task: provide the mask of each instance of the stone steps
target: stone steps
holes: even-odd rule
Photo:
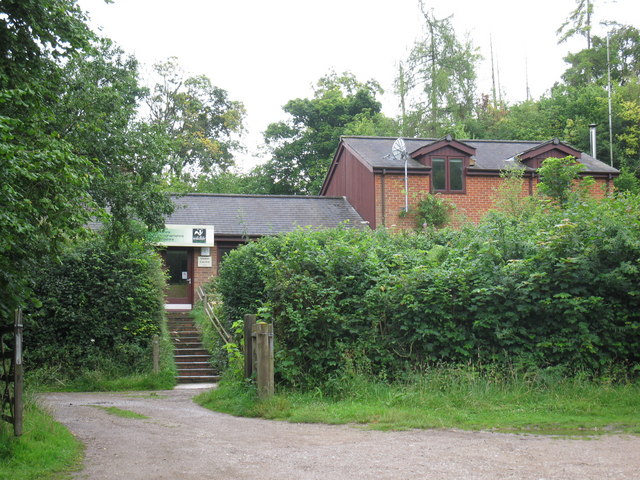
[[[202,346],[200,335],[189,312],[170,312],[168,315],[168,327],[174,346],[174,356],[177,369],[177,374],[176,379],[178,383],[212,383],[219,381],[219,376],[215,370],[211,367],[210,361],[210,356],[206,349]]]

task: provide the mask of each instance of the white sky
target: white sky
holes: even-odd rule
[[[247,109],[246,132],[243,141],[248,151],[237,160],[244,169],[261,162],[259,150],[263,132],[268,124],[285,118],[282,107],[289,99],[312,96],[312,84],[331,70],[338,72],[351,71],[361,82],[373,78],[385,89],[383,112],[391,117],[397,115],[397,100],[393,94],[393,81],[398,61],[405,58],[413,43],[420,35],[423,23],[417,0],[116,0],[110,5],[101,0],[79,0],[80,7],[89,13],[92,25],[147,66],[175,55],[187,73],[207,75],[214,84],[228,91],[231,99],[242,101]],[[453,23],[461,39],[467,32],[484,57],[478,75],[478,93],[491,93],[491,77],[489,35],[493,38],[494,58],[499,65],[501,86],[510,102],[525,100],[525,56],[528,64],[530,92],[535,99],[549,89],[566,68],[563,58],[567,52],[586,48],[586,40],[579,38],[558,46],[555,31],[575,7],[575,0],[424,0],[427,7],[434,8],[437,19],[453,14]],[[595,0],[595,23],[607,19],[638,27],[640,23],[640,2],[636,0]],[[604,28],[596,25],[593,33],[602,34]]]

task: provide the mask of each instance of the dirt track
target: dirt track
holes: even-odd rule
[[[337,426],[297,424],[234,417],[209,411],[193,403],[190,399],[198,390],[175,390],[158,393],[158,398],[150,398],[148,393],[93,394],[73,393],[56,393],[43,395],[43,403],[87,446],[84,467],[74,478],[97,480],[108,479],[170,479],[174,480],[231,479],[281,480],[290,479],[531,479],[640,479],[640,437],[608,436],[591,440],[560,439],[545,437],[457,431],[422,431],[388,432],[368,431],[356,426]],[[149,416],[147,420],[121,418],[88,405],[114,406]]]

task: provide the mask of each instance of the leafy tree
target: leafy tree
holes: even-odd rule
[[[68,61],[62,69],[60,86],[51,105],[52,117],[49,127],[56,134],[70,143],[76,153],[92,160],[101,174],[92,177],[89,191],[98,205],[110,212],[109,223],[110,241],[115,244],[127,236],[135,236],[140,233],[132,224],[133,220],[141,221],[151,229],[160,229],[164,224],[164,215],[172,211],[173,205],[166,191],[166,184],[162,174],[166,158],[169,153],[169,139],[164,131],[156,125],[149,125],[136,120],[139,103],[146,94],[146,90],[139,86],[137,61],[107,40],[100,40],[93,49]]]
[[[549,197],[559,205],[563,206],[571,199],[576,190],[574,187],[579,178],[579,173],[585,169],[584,165],[575,161],[575,158],[568,156],[563,158],[548,158],[543,161],[542,165],[538,170],[540,177],[540,182],[537,187],[539,192]],[[593,182],[583,178],[581,187],[590,185]],[[590,177],[586,177],[591,180]]]
[[[207,193],[234,194],[269,194],[270,183],[268,177],[263,171],[262,166],[258,166],[247,173],[241,173],[230,171],[224,172],[214,175],[201,175],[198,179],[196,184],[193,190],[198,192]]]
[[[426,29],[424,38],[416,42],[405,65],[401,66],[396,84],[403,110],[402,127],[404,135],[419,136],[438,136],[464,124],[474,114],[476,81],[476,66],[481,57],[469,39],[462,42],[457,38],[450,17],[438,20],[434,15],[433,10],[426,12],[424,3],[420,2]]]
[[[560,37],[557,43],[563,43],[571,37],[577,34],[585,37],[587,41],[587,48],[591,49],[591,40],[592,18],[594,11],[594,0],[576,0],[576,8],[571,12],[569,16],[556,32]]]
[[[318,80],[313,99],[292,99],[282,108],[290,116],[289,120],[270,124],[267,128],[264,135],[266,145],[271,154],[271,159],[263,166],[263,170],[270,180],[269,192],[275,194],[317,194],[319,190],[341,135],[376,131],[382,134],[388,128],[395,130],[395,125],[380,114],[381,105],[375,97],[383,91],[376,81],[361,83],[350,73],[337,74],[332,73]]]
[[[84,17],[73,0],[0,0],[0,179],[0,303],[0,323],[6,322],[13,308],[26,302],[31,294],[31,276],[34,263],[44,257],[57,253],[64,242],[75,235],[88,220],[93,204],[91,197],[87,194],[90,178],[96,173],[90,162],[75,153],[69,144],[48,130],[52,113],[46,101],[59,79],[61,64],[89,45],[92,35],[84,22]]]
[[[209,78],[203,75],[186,77],[180,68],[175,57],[171,57],[166,62],[155,64],[154,69],[159,78],[147,100],[151,123],[160,126],[172,140],[172,151],[167,160],[171,173],[179,179],[188,180],[200,173],[216,173],[226,171],[234,164],[232,150],[240,148],[235,136],[241,133],[245,110],[241,102],[230,100],[227,93],[224,89],[214,86]]]
[[[622,86],[637,80],[640,76],[640,32],[637,28],[627,25],[622,25],[612,29],[609,35],[609,52],[611,72],[611,79],[614,84]],[[608,78],[607,69],[607,46],[606,37],[593,36],[592,47],[582,50],[576,53],[569,53],[565,59],[569,66],[562,76],[563,81],[568,85],[573,87],[584,86],[595,83],[606,87]]]

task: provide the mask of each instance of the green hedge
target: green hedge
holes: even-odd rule
[[[160,334],[164,313],[163,297],[164,277],[159,257],[142,244],[127,244],[114,249],[108,247],[102,238],[99,237],[68,249],[58,262],[45,263],[36,274],[35,296],[43,305],[28,315],[25,327],[25,358],[29,368],[55,367],[62,376],[78,374],[79,370],[106,370],[119,375],[151,370],[150,344],[153,334]]]
[[[276,368],[279,381],[289,385],[311,386],[325,383],[353,369],[381,375],[394,375],[400,371],[438,362],[520,364],[533,367],[564,366],[573,370],[596,371],[616,363],[631,372],[640,360],[640,200],[636,195],[600,201],[578,201],[561,208],[540,201],[531,212],[517,218],[492,212],[479,227],[400,235],[343,229],[315,232],[303,230],[254,242],[231,253],[223,265],[218,284],[229,320],[239,319],[243,313],[258,313],[262,319],[273,322],[276,335]]]

